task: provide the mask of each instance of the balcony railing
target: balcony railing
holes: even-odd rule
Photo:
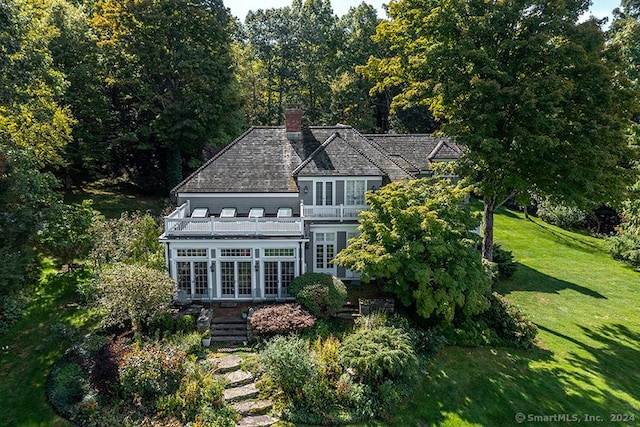
[[[341,221],[348,220],[357,220],[361,211],[367,210],[370,208],[365,205],[360,205],[354,206],[350,205],[346,206],[341,204],[340,205],[330,206],[304,206],[302,207],[305,219],[316,219],[337,220]]]
[[[189,204],[185,203],[164,219],[166,236],[217,236],[302,236],[304,232],[304,225],[303,218],[298,217],[280,218],[263,217],[257,218],[240,217],[226,218],[207,217],[203,218],[189,218]]]

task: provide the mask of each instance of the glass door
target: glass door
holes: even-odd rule
[[[223,298],[248,298],[252,297],[252,265],[251,261],[220,261],[221,277],[221,289]]]

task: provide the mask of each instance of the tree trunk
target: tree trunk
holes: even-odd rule
[[[482,257],[492,262],[493,256],[493,244],[494,214],[496,207],[496,203],[495,199],[485,199],[484,202],[483,218],[482,231],[483,235],[482,248]]]

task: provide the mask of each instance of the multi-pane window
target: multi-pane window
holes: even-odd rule
[[[280,261],[281,271],[281,280],[282,296],[289,296],[288,288],[291,283],[295,277],[295,261]]]
[[[251,250],[249,249],[221,249],[220,252],[220,256],[223,257],[250,257],[251,255]]]
[[[235,262],[231,261],[224,261],[220,263],[221,279],[222,297],[235,297]]]
[[[201,295],[208,295],[208,263],[199,261],[193,263],[193,267],[195,287],[195,293]]]
[[[345,205],[364,205],[365,201],[366,181],[364,180],[346,180],[345,197]]]
[[[316,269],[332,269],[333,267],[329,262],[335,257],[335,233],[315,233],[315,263]]]
[[[264,263],[264,291],[265,297],[278,297],[279,272],[279,261],[268,261]]]
[[[264,256],[267,257],[291,257],[295,256],[295,249],[293,248],[267,248],[269,249],[264,249]]]
[[[252,294],[252,282],[251,278],[252,272],[252,263],[249,261],[237,261],[237,272],[238,294],[239,297],[250,297]]]
[[[315,197],[315,204],[319,206],[326,205],[328,206],[333,205],[333,182],[324,182],[318,181],[320,182],[316,182]]]
[[[177,249],[176,253],[178,257],[206,257],[207,255],[207,250],[205,249]]]
[[[190,295],[191,293],[191,262],[182,262],[180,261],[176,263],[177,271],[177,277],[178,289],[183,291]]]

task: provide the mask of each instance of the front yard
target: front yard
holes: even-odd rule
[[[524,419],[523,425],[559,424],[548,421],[579,418],[585,424],[635,424],[640,417],[640,295],[640,274],[613,261],[603,250],[600,240],[547,225],[538,220],[526,221],[517,213],[502,211],[496,218],[496,239],[505,249],[512,250],[520,265],[513,279],[501,285],[498,290],[520,305],[540,329],[538,348],[529,351],[505,349],[448,347],[433,361],[426,378],[416,389],[415,398],[386,425],[513,425]],[[61,426],[69,424],[55,415],[46,400],[45,385],[49,370],[74,337],[69,327],[74,326],[86,331],[93,325],[88,313],[74,304],[74,285],[68,282],[71,276],[53,275],[42,283],[26,317],[0,339],[0,359],[2,378],[0,385],[0,426]]]

